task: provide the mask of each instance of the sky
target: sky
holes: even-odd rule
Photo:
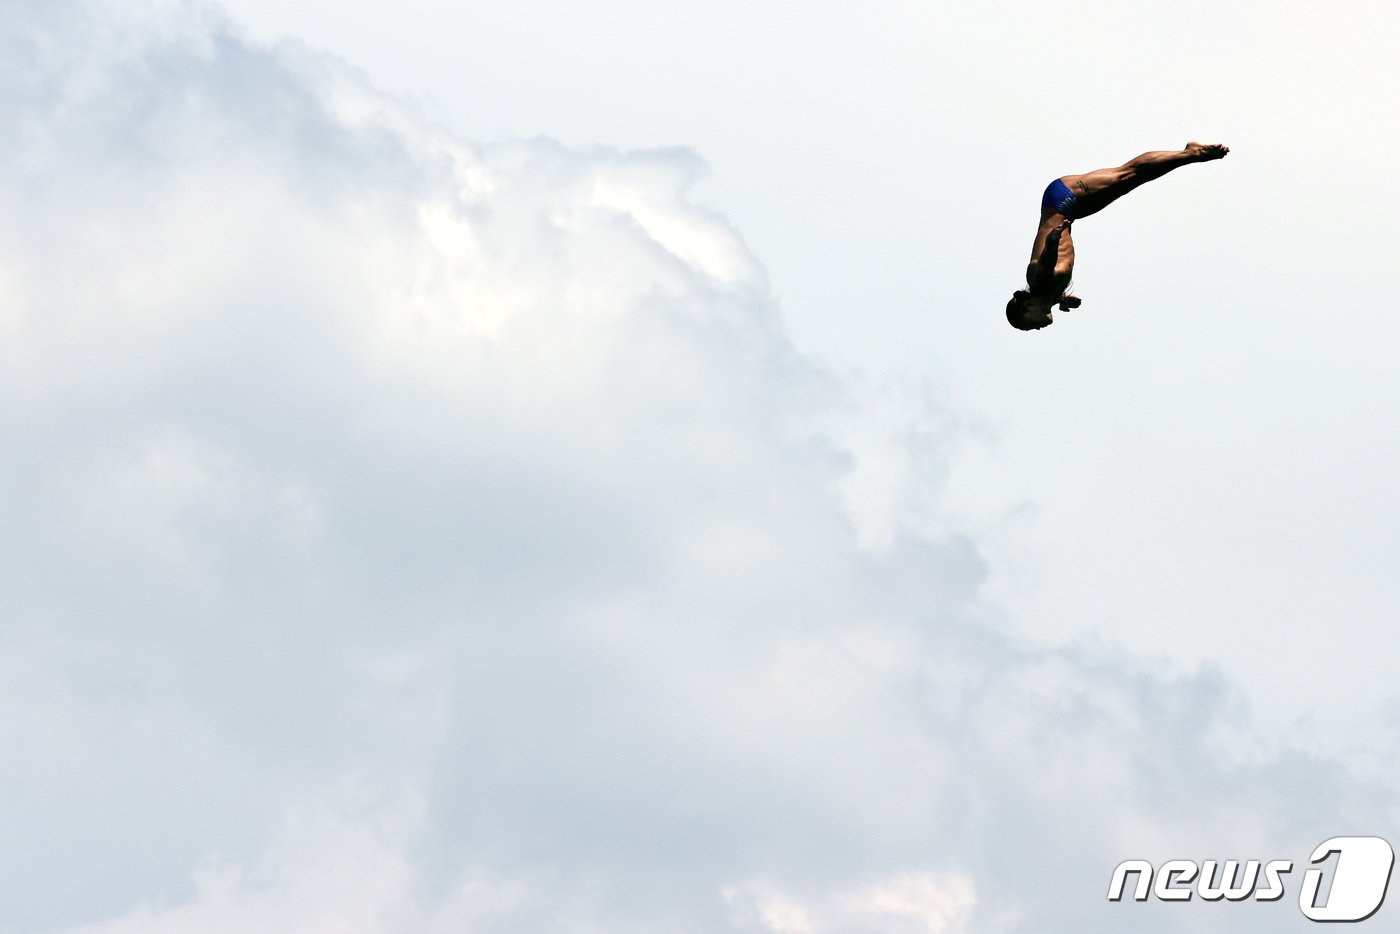
[[[1390,120],[1396,71],[1384,42],[1398,19],[1389,3],[1358,3],[1325,18],[1308,4],[1185,3],[1165,15],[1146,7],[1099,3],[882,4],[879,11],[792,3],[590,3],[346,4],[238,0],[226,9],[265,42],[290,37],[338,53],[382,86],[410,97],[431,119],[478,140],[551,138],[576,147],[689,148],[710,167],[694,196],[729,219],[765,269],[787,333],[801,351],[877,382],[930,390],[971,427],[942,500],[978,533],[994,574],[986,588],[1034,638],[1103,637],[1189,665],[1222,662],[1264,705],[1256,714],[1275,732],[1307,728],[1310,742],[1337,745],[1358,719],[1350,699],[1304,698],[1292,685],[1314,678],[1322,655],[1373,708],[1394,694],[1384,654],[1354,651],[1384,629],[1396,599],[1387,564],[1400,550],[1400,504],[1385,482],[1398,457],[1385,426],[1399,394],[1385,351],[1395,334],[1386,270],[1397,246],[1387,209],[1400,195],[1388,165],[1400,132]],[[1086,312],[1033,339],[1010,342],[1000,312],[1029,258],[1038,195],[1051,177],[1124,162],[1143,150],[1175,148],[1192,138],[1231,144],[1228,161],[1184,170],[1077,229],[1077,283]],[[1286,633],[1263,659],[1253,650],[1271,633]]]
[[[9,0],[0,7],[0,444],[0,583],[7,598],[0,624],[0,932],[467,931],[1041,932],[1309,930],[1295,896],[1313,846],[1341,833],[1395,838],[1396,708],[1387,649],[1398,548],[1391,285],[1395,64],[1384,46],[1397,14],[1376,2],[1323,19],[1302,4],[1180,6],[1163,15],[1095,3],[823,10],[795,4],[430,4]],[[1076,226],[1078,309],[1042,333],[1013,332],[1000,311],[1024,267],[1045,182],[1194,139],[1229,143],[1226,161],[1184,168]],[[1125,859],[1294,859],[1288,896],[1276,904],[1113,904],[1103,897],[1114,865]]]

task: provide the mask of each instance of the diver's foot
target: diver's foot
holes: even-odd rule
[[[1185,151],[1189,153],[1198,161],[1209,161],[1223,158],[1229,153],[1229,148],[1222,144],[1207,144],[1193,141],[1186,144]]]

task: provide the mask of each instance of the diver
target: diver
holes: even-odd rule
[[[1098,212],[1131,190],[1188,163],[1219,160],[1229,153],[1225,145],[1190,142],[1181,151],[1157,151],[1145,153],[1118,167],[1101,169],[1080,175],[1066,175],[1051,182],[1042,196],[1040,221],[1026,273],[1027,289],[1016,291],[1006,307],[1007,320],[1020,330],[1037,330],[1053,323],[1052,307],[1058,305],[1061,311],[1079,307],[1081,300],[1068,292],[1075,258],[1071,230],[1073,221]]]

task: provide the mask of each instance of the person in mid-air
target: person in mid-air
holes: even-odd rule
[[[1147,152],[1118,167],[1102,169],[1080,175],[1067,175],[1052,181],[1043,194],[1040,221],[1026,273],[1027,289],[1016,291],[1006,307],[1007,320],[1020,330],[1037,330],[1053,323],[1052,307],[1058,305],[1063,311],[1078,307],[1082,300],[1068,293],[1074,262],[1074,249],[1070,229],[1073,221],[1096,213],[1126,193],[1185,164],[1222,159],[1230,150],[1225,145],[1189,142],[1183,150]]]

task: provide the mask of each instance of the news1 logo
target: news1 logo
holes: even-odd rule
[[[1198,895],[1203,901],[1277,901],[1286,894],[1284,877],[1293,871],[1292,860],[1247,860],[1242,870],[1238,860],[1196,862],[1188,860],[1168,860],[1156,869],[1146,860],[1132,859],[1121,862],[1114,870],[1108,892],[1108,900],[1119,903],[1130,890],[1134,901],[1147,901],[1149,894],[1159,900],[1186,902]],[[1315,847],[1309,862],[1315,865],[1327,864],[1335,856],[1335,864],[1328,868],[1307,869],[1297,898],[1301,912],[1315,922],[1359,922],[1372,916],[1384,902],[1394,861],[1394,853],[1386,839],[1370,836],[1338,836],[1327,840]],[[1129,877],[1135,877],[1132,889],[1127,889]],[[1331,885],[1323,889],[1324,876]]]

